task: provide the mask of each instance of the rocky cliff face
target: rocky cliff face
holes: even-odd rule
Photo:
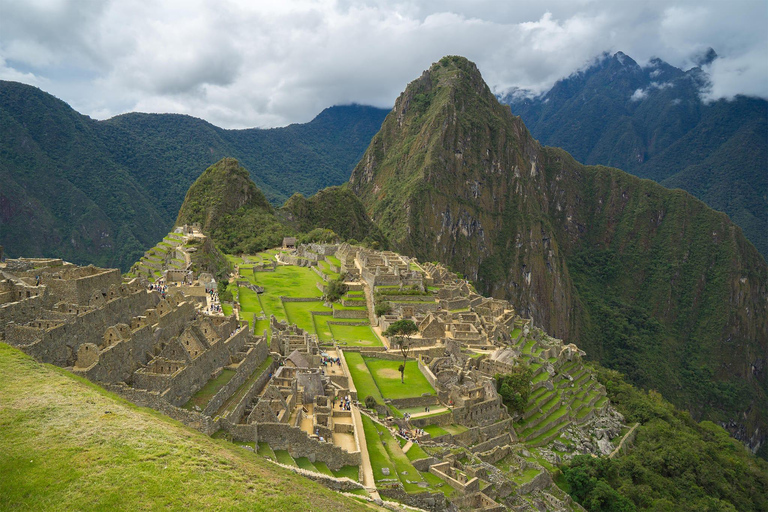
[[[349,184],[395,249],[428,260],[440,260],[475,281],[484,294],[507,298],[552,334],[577,343],[604,364],[625,372],[637,384],[658,389],[674,402],[691,410],[696,417],[718,420],[754,448],[758,446],[766,426],[768,375],[763,368],[768,347],[768,273],[764,260],[725,215],[712,210],[685,192],[673,191],[614,169],[580,165],[563,150],[539,146],[521,121],[497,101],[472,63],[460,57],[445,57],[405,89],[353,173]]]

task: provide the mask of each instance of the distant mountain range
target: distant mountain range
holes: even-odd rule
[[[667,399],[691,412],[695,418],[716,420],[755,450],[764,442],[768,425],[768,373],[763,370],[768,349],[768,265],[725,214],[714,211],[685,191],[668,189],[613,168],[582,165],[562,149],[540,146],[521,120],[496,100],[474,64],[460,57],[444,57],[405,89],[353,172],[349,184],[394,249],[426,261],[440,261],[475,282],[480,293],[510,300],[520,312],[552,334],[574,342],[602,364],[625,373],[639,387],[659,390]]]
[[[590,67],[556,83],[548,92],[531,98],[526,91],[514,90],[499,98],[504,103],[509,104],[514,114],[520,116],[535,138],[544,144],[564,148],[581,163],[614,166],[640,177],[654,180],[669,188],[683,188],[715,209],[727,213],[764,256],[768,259],[768,100],[739,96],[732,100],[702,101],[702,93],[709,85],[708,75],[699,67],[684,71],[656,58],[643,67],[621,52],[612,55],[605,55]],[[717,57],[711,48],[699,63],[708,64]]]
[[[187,190],[204,169],[226,156],[235,157],[250,170],[251,176],[272,204],[281,204],[296,191],[309,195],[325,187],[344,183],[388,111],[358,105],[330,107],[308,123],[273,129],[225,130],[188,115],[128,113],[105,121],[96,121],[73,110],[65,103],[34,87],[14,82],[0,81],[0,218],[0,242],[9,256],[58,256],[77,263],[116,266],[125,270],[172,227]]]

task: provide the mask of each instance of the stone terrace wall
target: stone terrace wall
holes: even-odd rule
[[[226,419],[236,424],[243,415],[248,404],[252,401],[254,397],[262,391],[270,379],[270,375],[274,372],[278,365],[278,357],[273,357],[273,361],[256,380],[249,390],[244,395]]]
[[[209,402],[203,412],[204,415],[212,416],[217,412],[228,398],[232,396],[235,392],[251,375],[255,370],[269,355],[267,343],[266,339],[262,338],[249,350],[245,358],[238,367],[235,374],[225,386],[223,386]]]
[[[7,303],[0,305],[0,326],[4,326],[10,322],[14,322],[20,324],[26,323],[35,320],[41,316],[46,306],[46,298],[41,295],[28,298],[19,301]]]
[[[133,389],[124,384],[108,384],[104,386],[107,390],[112,392],[140,407],[148,407],[160,412],[192,428],[210,436],[220,429],[220,423],[207,416],[194,411],[188,411],[171,405],[157,394],[142,390]]]
[[[338,470],[347,465],[361,465],[361,452],[350,453],[330,443],[321,441],[311,438],[303,431],[287,424],[277,423],[260,423],[258,427],[258,441],[268,443],[273,450],[287,450],[293,458],[306,457],[312,462],[319,461],[325,462],[331,470]]]
[[[215,369],[228,365],[231,357],[242,349],[250,338],[250,334],[247,329],[243,329],[231,337],[215,344],[201,354],[178,373],[172,380],[169,388],[164,395],[167,400],[174,405],[180,406],[187,402],[194,393],[207,383]]]
[[[145,325],[131,332],[131,337],[106,348],[99,353],[96,363],[84,369],[74,368],[72,372],[84,374],[91,381],[106,383],[129,382],[134,372],[149,361],[149,356],[157,344],[168,341],[172,338],[179,335],[184,328],[194,317],[194,308],[191,303],[185,302],[158,318],[158,322],[154,325]]]

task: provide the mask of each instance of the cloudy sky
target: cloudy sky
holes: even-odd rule
[[[745,94],[768,97],[768,0],[676,0],[654,1],[604,0],[448,0],[398,1],[372,0],[172,0],[0,0],[0,78],[33,84],[61,98],[82,113],[101,119],[129,111],[188,113],[227,128],[280,126],[310,120],[326,106],[356,102],[389,108],[406,84],[444,55],[459,54],[475,61],[492,89],[498,93],[515,86],[541,93],[558,80],[588,65],[598,54],[621,50],[642,64],[655,55],[683,69],[691,66],[691,57],[711,46],[721,55],[711,68],[714,98]]]

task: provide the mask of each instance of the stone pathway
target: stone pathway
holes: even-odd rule
[[[403,447],[402,449],[403,453],[407,453],[409,449],[413,446],[413,442],[409,440]]]
[[[373,499],[381,499],[377,491],[371,464],[364,432],[361,414],[357,406],[352,405],[352,415],[360,446],[361,451],[362,483]]]

